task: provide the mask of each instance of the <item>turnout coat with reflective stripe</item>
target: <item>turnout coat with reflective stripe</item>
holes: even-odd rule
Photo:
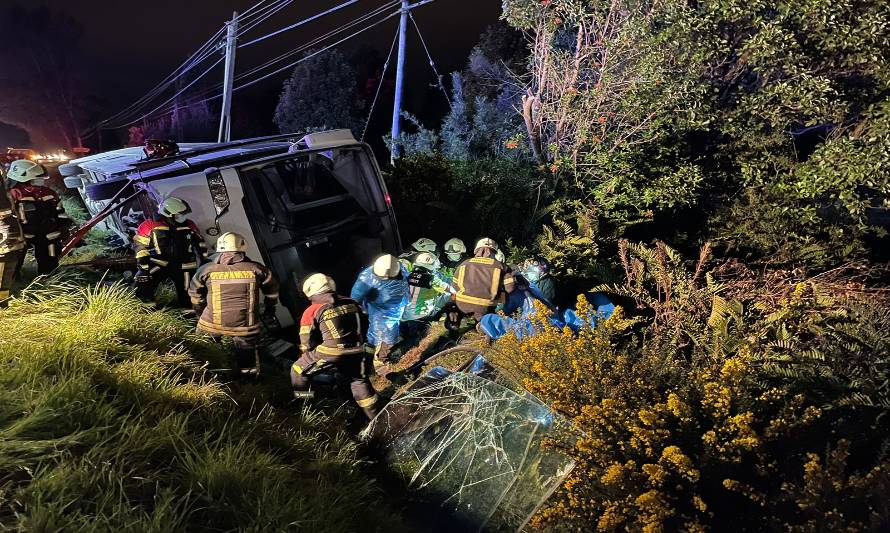
[[[207,333],[231,336],[247,336],[259,333],[262,327],[259,299],[261,295],[265,296],[266,305],[278,303],[278,284],[270,270],[258,263],[251,261],[242,253],[220,253],[214,261],[199,268],[192,279],[189,289],[189,294],[193,305],[202,310],[197,327]]]
[[[155,267],[164,267],[172,265],[183,270],[196,270],[205,257],[206,253],[206,245],[197,226],[190,219],[181,224],[166,220],[146,220],[138,227],[134,240],[137,263],[140,269],[151,270]]]
[[[334,358],[344,355],[363,353],[363,335],[365,318],[357,302],[351,299],[330,293],[311,297],[311,304],[302,315],[300,322],[300,348],[303,353],[314,351],[320,355]]]
[[[514,282],[511,269],[506,265],[490,257],[481,256],[468,259],[461,263],[455,271],[453,284],[457,290],[455,298],[459,308],[466,313],[484,314],[488,308],[495,306],[500,297],[506,292],[512,291]]]
[[[71,221],[60,202],[59,196],[49,187],[26,184],[20,184],[10,188],[9,194],[15,205],[15,211],[26,237],[30,239],[36,236],[44,237],[49,240],[55,240],[61,238],[65,230],[71,225]]]

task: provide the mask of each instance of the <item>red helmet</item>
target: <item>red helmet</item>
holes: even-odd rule
[[[179,153],[179,147],[175,142],[167,140],[149,139],[145,141],[145,144],[143,150],[147,159],[157,159],[172,156]]]

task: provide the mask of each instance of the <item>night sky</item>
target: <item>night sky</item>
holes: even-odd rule
[[[27,6],[46,6],[51,12],[69,14],[80,23],[85,31],[81,44],[84,60],[78,68],[89,77],[96,118],[102,118],[115,113],[141,96],[175,68],[237,11],[244,12],[257,0],[27,0]],[[415,16],[441,74],[447,74],[464,66],[469,52],[486,26],[496,21],[500,14],[500,0],[438,0],[415,10]],[[383,0],[363,0],[336,13],[239,52],[236,72],[246,70],[383,4]],[[430,86],[434,78],[416,34],[409,33],[406,110],[433,122],[445,111],[444,97]],[[253,131],[260,124],[267,125],[270,132],[274,130],[271,114],[283,80],[288,73],[284,72],[268,81],[236,94],[234,102],[235,137],[239,136],[239,114],[250,113]],[[249,33],[246,38],[257,37],[338,4],[335,0],[296,0],[293,4]],[[339,47],[347,57],[368,48],[377,50],[382,64],[394,36],[399,19],[393,18]],[[378,103],[378,113],[385,115],[391,112],[391,97]],[[222,65],[207,77],[212,83],[222,79]],[[1,0],[5,6],[17,0]],[[394,60],[387,77],[393,72]]]

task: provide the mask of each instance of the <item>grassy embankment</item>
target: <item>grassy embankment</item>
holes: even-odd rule
[[[399,520],[381,502],[381,493],[364,470],[356,444],[325,415],[305,410],[300,416],[288,416],[262,403],[237,403],[224,386],[205,371],[204,361],[216,367],[226,357],[212,342],[198,336],[174,312],[156,311],[136,301],[120,286],[97,288],[59,280],[29,287],[0,314],[0,480],[0,526],[35,531],[110,530],[131,531],[311,529],[315,531],[353,531],[373,527],[399,529]]]

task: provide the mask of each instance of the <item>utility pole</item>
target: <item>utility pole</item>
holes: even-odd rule
[[[404,71],[406,51],[407,27],[410,9],[408,0],[401,0],[401,11],[399,31],[399,45],[397,59],[394,106],[393,113],[391,137],[392,135],[391,158],[393,164],[401,155],[401,147],[398,140],[400,136],[400,120],[404,83]]]
[[[231,21],[226,23],[227,30],[226,34],[223,97],[218,138],[218,142],[229,142],[231,139],[231,109],[234,78],[238,14],[235,11]]]

